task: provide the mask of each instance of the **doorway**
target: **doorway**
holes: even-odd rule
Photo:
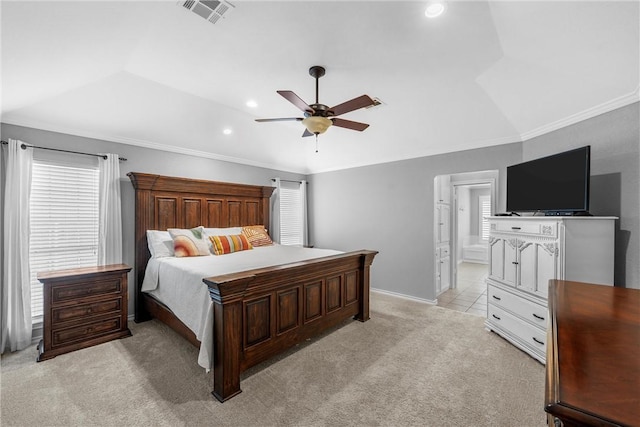
[[[456,310],[486,316],[486,286],[485,281],[487,273],[489,225],[485,218],[496,212],[496,206],[498,170],[453,174],[436,178],[436,182],[446,182],[449,186],[448,191],[440,190],[450,194],[448,238],[436,239],[436,259],[442,251],[442,240],[448,240],[448,263],[443,264],[441,259],[437,259],[436,278],[436,294],[439,305]],[[448,275],[448,290],[442,286],[438,288],[438,280]],[[436,224],[442,223],[442,216],[437,215],[439,208],[436,202]],[[443,271],[446,265],[448,272]]]

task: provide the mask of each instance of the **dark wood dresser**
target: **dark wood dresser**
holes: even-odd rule
[[[43,283],[44,306],[43,337],[38,346],[38,361],[49,359],[61,354],[131,335],[128,325],[128,285],[127,274],[132,268],[124,264],[79,268],[47,272],[38,274],[38,280]]]
[[[546,398],[545,409],[549,414],[549,425],[576,426],[640,426],[640,290],[613,287],[558,280],[550,280],[549,303],[550,325],[548,329],[546,377]]]

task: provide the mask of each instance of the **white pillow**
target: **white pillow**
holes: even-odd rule
[[[172,237],[168,231],[147,230],[148,247],[152,257],[174,257],[174,245]]]
[[[204,232],[209,236],[233,235],[238,235],[242,233],[242,227],[230,227],[226,228],[204,228]]]

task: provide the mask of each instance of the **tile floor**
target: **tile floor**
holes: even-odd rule
[[[458,265],[458,274],[457,287],[444,292],[437,297],[438,302],[438,306],[455,310],[469,313],[485,317],[487,301],[486,286],[485,280],[487,276],[487,264],[468,263],[464,262]]]

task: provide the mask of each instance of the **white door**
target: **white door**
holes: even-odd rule
[[[438,239],[439,243],[449,242],[450,238],[450,206],[446,204],[441,204],[438,206],[439,220],[439,234]]]
[[[557,244],[556,242],[551,242],[547,243],[541,243],[537,245],[536,285],[534,292],[535,294],[547,299],[549,280],[557,278],[558,261]]]
[[[489,269],[488,276],[499,281],[504,281],[505,255],[505,240],[501,238],[490,237],[489,242]]]
[[[518,275],[519,270],[518,265],[518,249],[517,251],[518,240],[514,238],[504,239],[504,275],[503,282],[508,285],[515,287]]]

